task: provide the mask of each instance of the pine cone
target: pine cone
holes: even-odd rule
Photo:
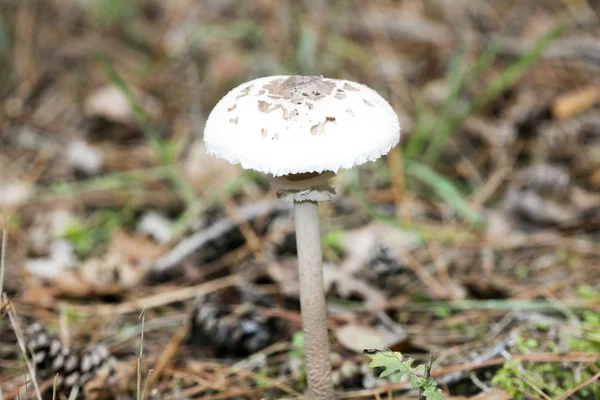
[[[256,307],[269,307],[273,305],[272,301],[264,296],[253,293],[246,289],[228,289],[197,298],[195,309],[192,315],[192,340],[200,344],[207,344],[213,347],[217,355],[230,356],[243,356],[255,353],[271,344],[280,338],[284,325],[280,319],[263,315]],[[241,306],[234,306],[241,303]]]
[[[357,274],[371,284],[386,291],[390,291],[395,292],[401,290],[405,290],[419,284],[419,280],[409,267],[407,267],[405,260],[384,244],[379,242],[375,247],[367,263],[366,267]]]
[[[61,342],[56,338],[51,337],[43,328],[39,323],[34,323],[26,329],[26,344],[32,360],[36,367],[36,369],[46,377],[58,374],[57,383],[57,387],[62,390],[67,390],[75,386],[83,386],[86,382],[90,380],[109,358],[109,354],[105,347],[97,346],[90,351],[82,354],[78,354],[68,349],[63,347]]]

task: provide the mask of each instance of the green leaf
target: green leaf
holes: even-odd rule
[[[417,376],[417,372],[422,373],[425,368],[424,364],[413,367],[414,359],[410,358],[404,358],[401,353],[389,351],[378,351],[376,352],[365,352],[365,355],[371,358],[369,368],[383,368],[384,370],[380,375],[380,379],[396,373],[396,377],[399,381],[404,375],[408,375],[411,388],[423,388],[423,392],[427,400],[447,400],[441,391],[437,388],[437,384],[431,378],[427,379],[424,377]]]
[[[408,374],[412,378],[414,375],[414,370],[411,366],[414,361],[415,360],[410,358],[403,360],[402,354],[398,352],[384,351],[386,352],[378,352],[374,354],[368,354],[372,361],[369,365],[370,368],[380,367],[385,370],[380,374],[381,379],[395,373],[399,373],[398,379],[401,379],[403,376]]]
[[[426,399],[429,400],[447,400],[440,389],[436,387],[432,386],[425,388],[424,392],[423,393]]]

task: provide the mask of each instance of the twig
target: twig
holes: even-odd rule
[[[552,400],[549,396],[540,389],[534,382],[527,378],[527,376],[523,374],[519,373],[518,372],[518,376],[521,380],[523,382],[529,386],[530,387],[545,400]]]
[[[6,294],[2,294],[3,301],[7,306],[9,319],[16,336],[20,348],[25,361],[28,372],[31,377],[31,380],[33,384],[37,399],[42,400],[40,389],[36,379],[36,375],[35,370],[28,355],[24,340],[24,337],[19,325],[14,309],[12,305],[8,300]]]
[[[146,377],[145,383],[143,387],[141,398],[142,400],[146,398],[146,394],[148,389],[150,386],[150,381],[153,375],[153,369],[150,369],[148,372],[147,379]]]
[[[114,305],[73,306],[79,312],[90,314],[98,314],[102,315],[121,314],[136,312],[145,309],[149,309],[169,304],[186,300],[200,295],[209,293],[227,287],[234,286],[240,283],[241,279],[236,275],[231,275],[226,277],[210,281],[197,285],[169,291],[142,298],[135,299]]]
[[[141,379],[141,366],[143,355],[144,331],[145,313],[145,309],[143,309],[140,314],[139,319],[141,319],[142,323],[140,338],[140,345],[139,352],[137,358],[137,400],[142,400]]]
[[[425,367],[424,376],[424,381],[427,383],[430,379],[430,374],[432,366],[433,360],[433,355],[431,352],[429,355],[428,361]],[[425,393],[424,395],[425,386],[421,386],[419,393],[419,400],[426,400]]]
[[[150,387],[161,377],[165,369],[169,365],[179,349],[183,341],[187,336],[189,332],[189,324],[184,323],[175,334],[171,340],[158,357],[154,367],[152,371],[155,371],[148,378],[146,385]]]
[[[185,323],[189,318],[189,312],[171,315],[165,317],[152,319],[151,321],[145,322],[144,329],[145,333],[151,332],[156,330],[174,327],[178,327]],[[111,351],[135,337],[139,337],[141,330],[141,324],[129,328],[129,329],[122,331],[111,337],[101,342],[101,344],[107,347],[110,347]]]
[[[6,256],[7,238],[8,232],[7,228],[4,228],[2,234],[2,247],[0,257],[0,298],[4,298],[2,297],[3,291],[3,287],[5,268],[6,267],[5,262]]]
[[[56,400],[56,396],[57,386],[59,374],[57,373],[54,378],[53,385],[53,389],[52,400]]]
[[[229,217],[233,218],[238,224],[240,230],[246,241],[254,253],[256,258],[260,262],[265,262],[265,256],[259,235],[257,233],[247,220],[241,218],[237,204],[228,196],[223,196],[222,203],[224,208]]]
[[[246,222],[270,213],[274,211],[291,209],[289,203],[268,200],[270,201],[263,201],[243,206],[238,209],[239,218],[225,218],[217,222],[208,228],[192,235],[178,243],[175,247],[156,261],[150,270],[155,273],[167,271],[180,263],[187,257],[200,249],[211,241],[231,231],[239,226],[239,222]]]
[[[598,372],[598,373],[586,380],[582,382],[570,390],[564,393],[560,396],[553,400],[565,400],[567,399],[578,391],[586,386],[591,384],[599,380],[600,380],[600,372]]]

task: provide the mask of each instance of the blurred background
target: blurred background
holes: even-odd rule
[[[28,353],[38,366],[40,391],[51,389],[56,372],[66,377],[78,370],[77,385],[59,382],[61,398],[135,398],[137,367],[148,384],[146,398],[298,398],[304,389],[301,330],[295,271],[295,241],[289,211],[264,177],[207,156],[201,140],[206,116],[229,89],[255,77],[282,74],[320,75],[362,82],[378,91],[396,109],[402,125],[402,143],[386,157],[335,177],[339,198],[321,206],[326,276],[336,387],[344,397],[372,399],[388,391],[393,398],[416,398],[405,379],[396,384],[377,377],[361,354],[363,348],[392,348],[425,363],[430,352],[434,355],[432,374],[448,398],[501,399],[600,399],[600,246],[600,4],[594,0],[168,0],[0,0],[0,228],[8,232],[0,290],[8,293],[0,321],[0,388],[7,398],[35,398],[16,337],[33,344]],[[69,370],[46,346],[54,339],[80,362]],[[108,350],[84,379],[80,363],[99,346]],[[7,317],[8,309],[20,323],[22,334]]]

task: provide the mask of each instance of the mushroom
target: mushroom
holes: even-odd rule
[[[305,351],[309,398],[318,400],[333,399],[334,395],[330,374],[329,341],[326,323],[326,308],[322,267],[322,259],[318,212],[318,202],[328,200],[335,194],[328,182],[338,170],[350,168],[374,160],[387,153],[398,143],[400,136],[399,120],[391,106],[378,93],[366,86],[358,83],[315,76],[270,76],[249,81],[233,89],[219,101],[209,115],[204,132],[204,139],[208,153],[243,167],[268,174],[279,191],[280,196],[294,201],[294,206],[299,267],[301,311],[305,341]]]

